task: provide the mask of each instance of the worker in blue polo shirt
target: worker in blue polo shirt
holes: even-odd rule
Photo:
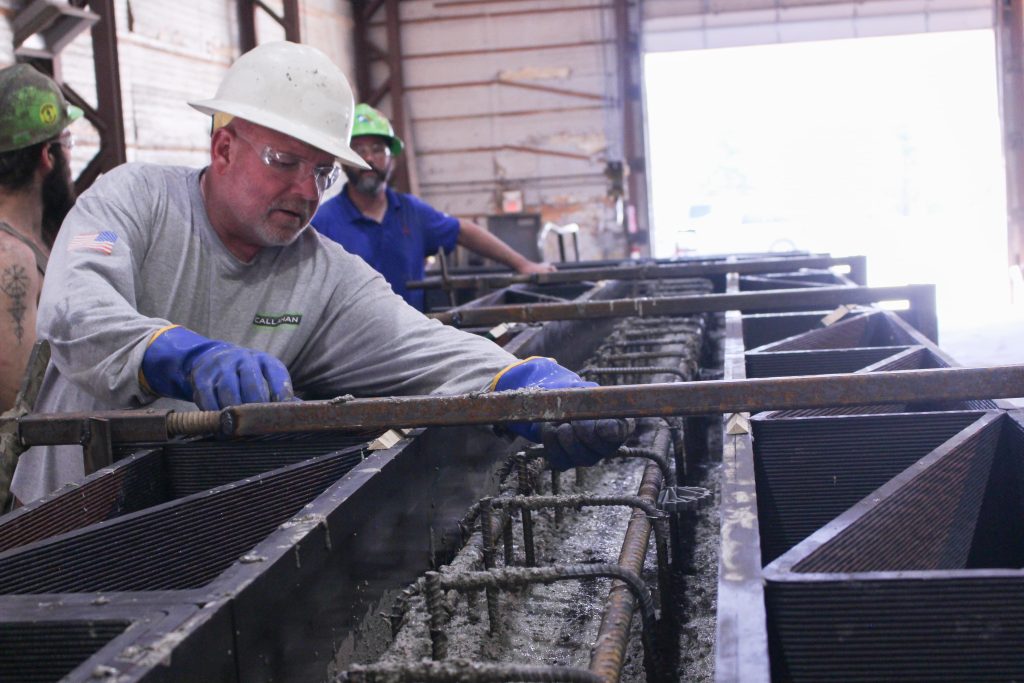
[[[424,278],[424,259],[442,248],[449,254],[457,244],[524,274],[554,271],[553,265],[531,261],[473,222],[457,218],[437,210],[414,196],[396,192],[388,187],[396,158],[403,150],[403,143],[394,133],[391,124],[382,113],[366,104],[358,104],[355,113],[350,147],[364,158],[370,168],[365,170],[342,167],[349,181],[341,193],[322,205],[311,222],[317,231],[339,243],[348,251],[360,256],[389,282],[393,290],[415,308],[424,311],[424,290],[407,290],[406,282]]]

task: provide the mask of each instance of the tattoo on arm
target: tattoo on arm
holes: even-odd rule
[[[0,271],[0,290],[10,298],[10,305],[7,309],[14,324],[14,329],[19,345],[22,341],[24,333],[23,321],[26,310],[26,299],[29,287],[29,278],[25,268],[19,265],[12,265]]]

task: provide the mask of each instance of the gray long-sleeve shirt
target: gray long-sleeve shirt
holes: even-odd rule
[[[225,248],[209,223],[199,185],[200,170],[129,163],[106,174],[79,199],[63,225],[54,247],[39,306],[38,334],[51,343],[52,357],[36,407],[40,412],[68,412],[140,407],[156,400],[140,385],[139,370],[148,340],[155,331],[170,324],[179,324],[201,334],[272,354],[287,365],[298,395],[329,396],[350,393],[358,396],[465,392],[484,389],[495,374],[517,359],[490,342],[429,320],[394,294],[383,278],[357,257],[307,228],[292,245],[263,249],[250,263],[242,263]],[[81,447],[32,448],[21,457],[12,488],[21,501],[30,501],[83,475]]]

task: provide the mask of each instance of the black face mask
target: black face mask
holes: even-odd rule
[[[42,229],[43,238],[46,244],[51,247],[66,216],[75,202],[76,195],[71,176],[70,164],[63,146],[58,143],[50,145],[50,151],[54,159],[54,167],[43,180],[42,187],[42,198],[43,206]]]

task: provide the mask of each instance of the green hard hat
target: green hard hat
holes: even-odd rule
[[[381,112],[367,104],[359,103],[354,110],[354,120],[352,132],[352,137],[368,135],[383,137],[387,139],[393,156],[398,156],[405,146],[399,137],[395,136],[393,128],[390,122]]]
[[[0,153],[21,149],[56,137],[72,122],[82,116],[82,110],[68,103],[58,85],[51,79],[27,64],[17,64],[0,70]]]

